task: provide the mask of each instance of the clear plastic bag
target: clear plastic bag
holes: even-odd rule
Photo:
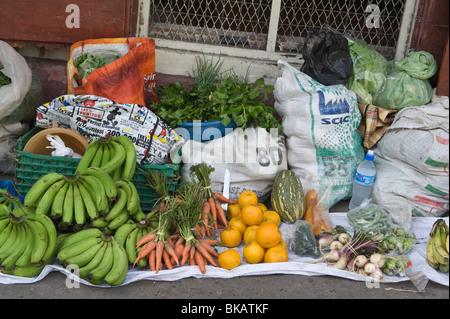
[[[347,218],[350,224],[354,229],[356,231],[360,231],[369,232],[367,231],[377,232],[382,234],[386,234],[389,230],[392,224],[391,219],[388,213],[381,206],[371,203],[372,202],[366,198],[360,206],[352,210],[347,213]]]
[[[317,241],[313,233],[310,223],[304,220],[297,220],[296,222],[290,225],[286,235],[285,239],[287,243],[288,250],[299,256],[312,256],[316,257],[320,255],[319,247],[318,246]]]

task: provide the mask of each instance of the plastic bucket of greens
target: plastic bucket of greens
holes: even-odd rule
[[[220,138],[233,131],[237,126],[232,117],[230,122],[227,126],[223,125],[221,120],[216,121],[204,122],[199,121],[189,122],[182,122],[182,124],[175,127],[175,131],[178,135],[186,140],[194,140],[200,142],[206,142],[218,138]]]

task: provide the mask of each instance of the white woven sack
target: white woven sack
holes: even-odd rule
[[[248,127],[245,131],[239,128],[221,138],[202,143],[190,139],[182,146],[182,156],[181,181],[191,181],[190,170],[191,166],[204,162],[215,169],[211,174],[211,190],[222,193],[225,170],[230,170],[230,199],[236,200],[241,192],[245,190],[251,190],[255,192],[260,202],[264,202],[269,198],[272,188],[274,179],[278,172],[287,169],[286,149],[284,142],[284,136],[278,134],[275,129],[271,134],[263,128]]]
[[[351,196],[353,181],[358,164],[363,160],[364,154],[361,137],[357,129],[361,120],[361,114],[358,107],[355,93],[349,90],[343,85],[325,86],[291,66],[287,62],[280,60],[279,64],[283,70],[282,76],[276,80],[274,93],[276,110],[282,117],[283,131],[287,138],[286,142],[288,157],[288,166],[300,178],[305,193],[314,188],[320,193],[324,193],[328,186],[333,184],[333,190],[327,206],[331,207],[336,203]]]

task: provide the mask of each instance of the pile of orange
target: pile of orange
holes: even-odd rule
[[[243,256],[246,262],[253,264],[263,262],[288,262],[288,255],[286,245],[279,230],[281,220],[279,214],[274,211],[269,211],[265,205],[259,202],[256,194],[252,191],[247,190],[241,193],[238,199],[238,204],[232,204],[228,205],[227,214],[229,225],[221,231],[220,236],[221,243],[226,247],[231,249],[238,246],[244,241]],[[228,264],[224,262],[225,267],[221,265],[224,268],[229,268]]]

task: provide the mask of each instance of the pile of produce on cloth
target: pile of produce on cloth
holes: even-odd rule
[[[143,213],[135,202],[138,198],[131,182],[121,177],[115,179],[102,168],[94,167],[80,168],[75,177],[49,173],[36,182],[36,188],[25,195],[24,203],[4,190],[0,207],[0,226],[2,230],[0,245],[1,283],[32,282],[42,279],[49,271],[59,271],[76,278],[85,284],[108,287],[127,284],[141,279],[172,280],[194,276],[229,278],[246,275],[284,273],[307,275],[325,274],[363,281],[370,279],[391,282],[409,280],[409,275],[422,271],[431,280],[448,285],[448,254],[444,238],[449,235],[445,219],[422,218],[415,224],[421,236],[392,224],[386,233],[353,229],[345,213],[329,213],[329,221],[333,226],[331,232],[323,231],[316,237],[313,232],[314,221],[323,224],[323,219],[311,218],[312,224],[301,217],[293,222],[288,222],[287,217],[267,209],[252,191],[244,191],[236,202],[210,190],[209,177],[212,168],[203,163],[192,167],[192,182],[181,184],[175,192],[169,192],[164,174],[149,170],[146,176],[148,183],[160,196],[152,211]],[[69,196],[67,190],[79,187],[97,187],[101,192],[87,192],[68,198],[74,217],[65,220],[53,211],[60,205],[61,197]],[[107,208],[99,209],[103,199],[108,202]],[[312,209],[305,201],[305,212]],[[223,202],[228,204],[228,210],[222,209]],[[19,240],[11,240],[10,232]],[[412,238],[414,245],[406,245]],[[427,245],[431,254],[427,255]]]
[[[413,218],[412,229],[405,229],[392,223],[385,211],[377,205],[368,205],[346,213],[328,214],[315,188],[305,194],[300,180],[292,170],[284,170],[275,177],[269,208],[250,190],[243,191],[235,202],[211,189],[210,175],[214,169],[204,162],[190,167],[191,178],[189,182],[182,182],[175,191],[169,191],[170,183],[165,175],[152,170],[145,171],[147,186],[159,196],[151,212],[142,210],[138,191],[131,180],[138,167],[136,148],[128,138],[123,136],[92,139],[73,176],[51,173],[43,175],[26,194],[23,200],[0,188],[0,283],[36,282],[52,271],[59,271],[88,285],[103,286],[121,286],[141,279],[174,280],[189,277],[209,277],[230,278],[239,276],[271,274],[330,275],[361,281],[374,280],[385,282],[399,282],[423,274],[429,279],[448,286],[448,218]],[[158,91],[160,101],[152,105],[152,109],[172,126],[198,119],[205,121],[221,120],[225,126],[232,119],[243,129],[251,125],[266,128],[281,127],[272,109],[263,104],[274,87],[266,87],[263,78],[250,85],[248,79],[220,71],[223,64],[198,58],[193,90],[186,91],[178,82]],[[352,83],[370,96],[379,82],[377,70],[373,79],[365,79],[364,83]],[[89,64],[85,72],[109,62],[85,55],[76,65]],[[381,66],[373,62],[373,68]],[[116,57],[106,56],[113,61]]]

